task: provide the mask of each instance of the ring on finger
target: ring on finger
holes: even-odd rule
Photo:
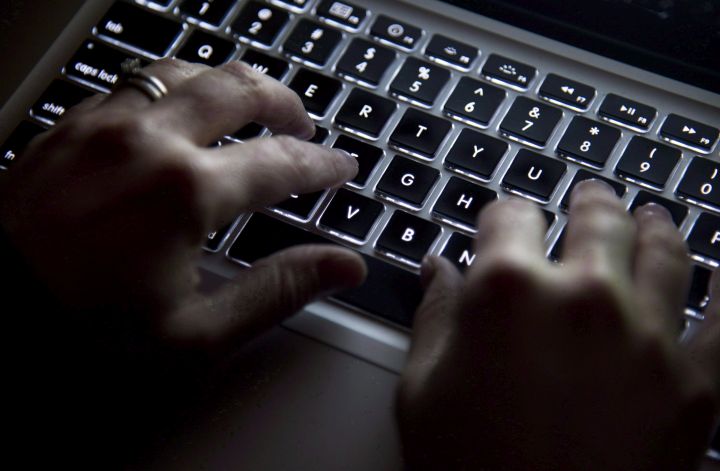
[[[166,86],[160,79],[155,76],[148,74],[142,70],[140,59],[128,59],[121,64],[121,68],[123,77],[123,84],[131,86],[144,94],[154,102],[159,100],[168,95],[168,90]]]

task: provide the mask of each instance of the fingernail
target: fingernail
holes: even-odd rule
[[[313,124],[312,128],[308,128],[308,129],[303,135],[299,137],[302,140],[308,141],[312,139],[315,135],[317,131],[317,129]]]
[[[431,283],[435,275],[437,270],[437,266],[435,261],[433,257],[429,256],[425,256],[422,261],[421,268],[421,273],[420,278],[421,284],[425,290]]]
[[[662,220],[673,222],[672,216],[668,209],[661,205],[656,203],[650,202],[636,209],[634,213],[637,217],[643,220],[648,219],[664,219]]]
[[[573,193],[578,192],[583,192],[593,190],[603,191],[615,195],[615,191],[612,186],[600,179],[592,178],[590,179],[584,180],[576,184],[574,190],[573,188]]]
[[[354,161],[358,161],[357,160],[355,157],[345,150],[337,148],[334,148],[335,152],[339,154],[345,158],[350,159]]]

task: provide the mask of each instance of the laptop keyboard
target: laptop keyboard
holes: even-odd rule
[[[610,183],[631,210],[651,200],[668,208],[685,235],[696,265],[686,312],[690,319],[702,321],[710,269],[720,262],[720,193],[717,149],[719,132],[716,127],[633,99],[517,60],[503,51],[482,50],[457,38],[433,33],[428,24],[412,24],[356,4],[327,0],[216,1],[170,0],[166,1],[117,1],[108,11],[0,149],[0,169],[10,168],[30,139],[59,120],[66,110],[95,92],[108,93],[119,83],[120,64],[128,57],[140,57],[146,65],[157,58],[171,56],[215,66],[232,59],[242,60],[293,88],[318,124],[317,142],[348,151],[359,160],[359,174],[341,189],[294,196],[261,213],[240,216],[238,221],[207,236],[206,251],[224,254],[228,260],[245,264],[286,247],[305,242],[331,242],[357,248],[372,265],[367,285],[335,297],[341,302],[408,328],[421,294],[417,272],[425,253],[444,254],[463,271],[473,263],[472,241],[477,213],[488,203],[512,193],[540,203],[548,223],[548,256],[556,260],[562,241],[569,193],[579,181],[597,177]],[[226,146],[269,133],[253,122],[221,141]]]

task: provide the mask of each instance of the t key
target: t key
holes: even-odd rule
[[[699,157],[695,157],[691,162],[677,189],[677,193],[680,197],[693,203],[702,205],[707,204],[714,206],[714,209],[720,210],[720,166],[717,162],[707,159]]]
[[[406,112],[390,138],[390,145],[397,149],[423,159],[431,160],[453,126],[447,121],[424,112],[410,108]]]
[[[431,107],[434,101],[442,89],[450,78],[450,72],[447,70],[425,61],[410,57],[406,61],[402,68],[390,86],[390,91],[392,95],[402,100],[426,107]]]
[[[508,138],[524,143],[537,148],[542,148],[550,137],[563,114],[561,110],[528,98],[520,96],[515,101],[500,125],[500,132]]]

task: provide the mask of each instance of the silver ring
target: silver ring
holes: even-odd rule
[[[139,59],[136,58],[132,59],[128,59],[121,64],[121,68],[123,77],[123,84],[131,86],[145,94],[153,102],[161,99],[168,95],[168,90],[164,83],[158,78],[148,74],[142,70],[142,65]]]

